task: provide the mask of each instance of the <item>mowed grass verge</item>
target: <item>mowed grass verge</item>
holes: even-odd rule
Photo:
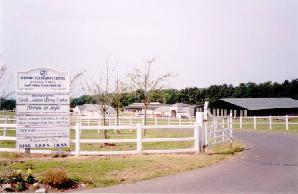
[[[228,144],[222,144],[210,149],[209,148],[205,154],[189,154],[139,155],[102,157],[104,156],[92,157],[74,157],[74,156],[63,158],[51,158],[50,156],[36,155],[31,158],[25,158],[22,154],[8,153],[0,153],[1,172],[8,168],[19,169],[26,173],[28,168],[33,168],[32,172],[34,176],[38,177],[49,168],[61,167],[65,168],[70,178],[78,179],[81,183],[85,183],[89,187],[102,187],[125,183],[133,183],[142,180],[151,179],[157,177],[170,175],[198,168],[207,167],[230,157],[243,150],[243,145],[238,142],[235,142],[231,149]]]

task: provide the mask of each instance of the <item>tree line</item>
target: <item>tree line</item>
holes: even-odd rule
[[[240,98],[281,97],[289,97],[298,100],[298,79],[294,79],[291,81],[285,80],[283,83],[271,82],[270,81],[258,84],[251,82],[246,83],[242,83],[237,86],[229,85],[225,84],[219,85],[212,85],[206,88],[188,87],[180,90],[174,89],[166,89],[154,90],[152,93],[151,102],[157,102],[169,104],[179,103],[178,102],[196,105],[201,105],[206,101],[213,102],[221,98]],[[145,95],[143,90],[137,90],[132,92],[127,92],[123,94],[120,101],[121,103],[121,108],[135,102],[144,102]],[[92,104],[96,103],[95,97],[88,95],[82,95],[81,97],[75,98],[71,101],[71,106],[74,107],[77,105],[87,104],[88,103]]]
[[[174,89],[168,89],[154,90],[151,101],[169,104],[172,104],[180,102],[189,104],[200,105],[204,103],[207,99],[210,102],[216,101],[217,99],[224,98],[247,98],[254,97],[252,98],[263,97],[289,97],[298,100],[298,79],[294,79],[290,81],[286,80],[283,83],[271,82],[270,81],[258,84],[250,82],[246,83],[242,83],[237,86],[229,85],[225,84],[219,85],[212,85],[206,88],[188,87],[180,90]],[[144,93],[141,89],[133,92],[127,92],[121,95],[121,108],[135,102],[144,102]],[[91,95],[83,95],[76,98],[71,99],[71,107],[75,107],[76,105],[89,104],[96,104],[96,99]],[[1,99],[1,109],[11,110],[15,108],[15,99]]]
[[[286,80],[283,83],[271,82],[270,81],[258,84],[251,82],[246,83],[242,83],[237,86],[229,85],[225,84],[219,85],[212,85],[206,88],[188,87],[180,90],[174,89],[166,89],[154,90],[152,93],[151,102],[157,102],[169,104],[173,104],[179,102],[196,105],[201,105],[207,100],[210,102],[216,101],[217,99],[224,98],[241,98],[274,97],[289,97],[298,100],[298,79],[294,79],[290,81]],[[132,103],[137,102],[144,102],[144,90],[138,90],[131,92],[126,92],[120,96],[121,100],[117,103],[122,102],[116,106],[124,107]],[[83,95],[76,98],[71,99],[71,107],[75,107],[76,105],[91,104],[97,104],[96,97],[89,95]],[[13,110],[16,106],[15,99],[9,99],[1,98],[0,103],[0,109]],[[114,103],[110,104],[115,107]]]

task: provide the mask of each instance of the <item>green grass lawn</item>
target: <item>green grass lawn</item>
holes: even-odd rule
[[[203,167],[209,166],[232,156],[238,152],[243,150],[243,145],[236,141],[231,149],[228,145],[222,144],[208,150],[206,154],[176,154],[154,155],[112,156],[114,157],[74,157],[74,156],[63,158],[51,158],[50,156],[40,155],[35,155],[31,158],[25,158],[22,154],[8,153],[0,153],[1,172],[8,168],[19,169],[25,173],[28,168],[33,168],[32,172],[35,177],[40,177],[42,173],[51,168],[60,167],[64,167],[71,178],[77,179],[86,184],[90,187],[101,187],[114,185],[122,183],[133,183],[142,180],[163,176],[175,174],[181,172]]]

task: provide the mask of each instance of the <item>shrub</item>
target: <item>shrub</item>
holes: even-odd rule
[[[47,170],[44,174],[43,172],[42,179],[45,184],[46,184],[59,189],[66,188],[70,188],[75,185],[75,182],[69,178],[68,177],[66,172],[65,169],[61,168],[54,168]]]
[[[17,191],[17,192],[26,190],[27,188],[25,182],[26,184],[26,181],[20,170],[16,170],[8,169],[0,175],[0,184],[2,184],[3,191],[8,192],[13,192]],[[35,178],[31,175],[33,179]]]
[[[35,177],[30,174],[29,174],[26,180],[27,182],[27,183],[31,184],[35,183],[36,179],[35,181]]]
[[[15,184],[19,182],[25,182],[25,181],[20,171],[12,170],[10,169],[8,170],[3,173],[2,173],[0,178],[2,183],[6,183],[11,184],[9,183]]]
[[[17,182],[15,185],[15,191],[17,191],[17,192],[26,190],[26,186],[24,182]]]

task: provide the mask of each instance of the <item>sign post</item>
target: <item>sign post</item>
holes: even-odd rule
[[[58,148],[69,147],[70,143],[69,138],[69,106],[70,102],[69,97],[69,74],[66,72],[61,72],[47,68],[37,68],[27,71],[21,71],[17,72],[17,81],[16,110],[17,122],[16,133],[17,141],[16,145],[17,149],[25,149],[26,154],[32,148]]]

